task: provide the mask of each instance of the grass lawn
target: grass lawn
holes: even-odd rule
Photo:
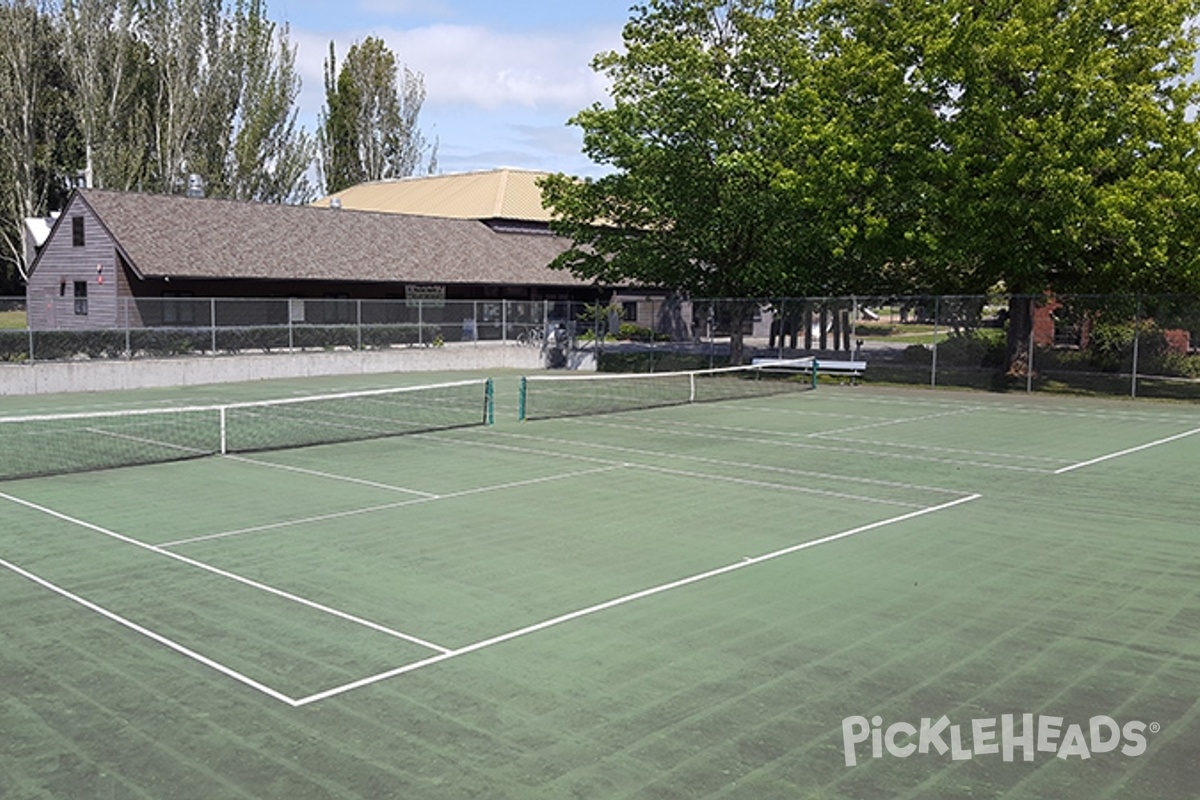
[[[24,311],[0,311],[0,329],[14,330],[19,329],[24,329],[26,326],[26,315]]]

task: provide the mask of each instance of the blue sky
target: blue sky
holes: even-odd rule
[[[439,140],[439,172],[514,167],[591,175],[604,171],[582,155],[580,130],[565,123],[577,111],[606,97],[606,81],[589,68],[596,53],[619,48],[621,31],[630,14],[630,0],[491,0],[345,0],[335,3],[312,0],[268,0],[268,13],[275,22],[289,24],[303,86],[299,102],[301,124],[314,131],[323,100],[323,64],[332,40],[341,60],[352,44],[370,36],[381,38],[405,65],[423,75],[427,94],[421,116],[421,128],[428,138]]]

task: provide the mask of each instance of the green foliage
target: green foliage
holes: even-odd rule
[[[979,330],[968,333],[955,334],[937,344],[937,353],[939,368],[945,366],[973,367],[997,369],[1003,368],[1006,363],[1006,345],[1002,330]]]
[[[61,204],[66,188],[62,179],[79,153],[79,142],[75,134],[74,106],[58,55],[62,46],[62,36],[41,4],[21,0],[0,4],[0,295],[16,294],[26,272],[21,231],[23,219],[44,212],[49,206]]]
[[[419,130],[418,118],[425,95],[423,76],[406,68],[400,69],[395,55],[379,38],[367,37],[363,42],[353,45],[339,70],[332,41],[324,75],[326,100],[319,131],[322,169],[326,193],[333,193],[360,182],[410,176],[425,168],[432,171],[436,163],[436,146],[431,147]]]
[[[619,327],[615,337],[620,340],[643,341],[643,342],[658,341],[670,341],[670,335],[656,332],[647,327],[638,325],[630,322],[622,322]]]
[[[68,188],[83,174],[95,187],[183,193],[190,173],[200,174],[211,196],[275,202],[304,202],[313,195],[306,176],[315,154],[312,138],[295,124],[299,80],[287,34],[267,20],[264,0],[67,0],[58,5],[19,0],[0,5],[0,295],[17,291],[25,267],[19,234],[22,219],[62,208]]]
[[[577,243],[554,264],[593,281],[675,287],[695,297],[820,296],[849,293],[983,293],[994,289],[1034,296],[1045,291],[1192,291],[1200,289],[1200,128],[1188,117],[1198,98],[1193,59],[1199,0],[1085,0],[1067,5],[1037,2],[823,0],[802,4],[746,0],[653,0],[633,10],[621,50],[598,55],[593,64],[612,84],[613,103],[585,108],[571,121],[583,129],[585,153],[613,172],[595,180],[552,176],[542,187],[557,230]],[[964,308],[952,318],[956,333],[977,328],[980,309]]]

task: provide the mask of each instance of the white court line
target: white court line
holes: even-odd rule
[[[1002,413],[1035,416],[1062,416],[1108,420],[1159,422],[1168,424],[1180,422],[1180,415],[1137,410],[1123,410],[1079,408],[1052,408],[998,399],[992,402],[958,403],[945,400],[907,399],[844,395],[838,400],[850,405],[918,406],[923,407],[964,408],[981,411],[993,411]],[[1098,404],[1107,401],[1099,400]]]
[[[177,450],[200,456],[208,456],[213,454],[215,450],[190,447],[148,438],[133,436],[128,434],[91,427],[84,427],[86,432],[158,447]]]
[[[672,431],[677,429],[685,433],[695,430],[727,432],[746,434],[779,436],[782,441],[795,441],[799,439],[826,438],[836,442],[862,444],[885,448],[913,449],[981,457],[995,457],[1060,464],[1065,459],[990,451],[941,447],[884,441],[873,441],[842,436],[846,432],[892,426],[906,423],[958,415],[978,410],[974,407],[957,411],[883,422],[878,421],[864,425],[826,431],[808,432],[778,432],[746,427],[670,421]]]
[[[979,409],[976,407],[968,407],[950,411],[892,420],[879,421],[825,431],[812,432],[806,435],[810,437],[837,436],[841,434],[873,429],[895,426],[972,413]]]
[[[713,465],[779,473],[795,477],[809,477],[834,480],[843,482],[944,494],[962,495],[967,493],[962,490],[837,474],[721,459],[632,448],[608,444],[520,434],[493,432],[488,435],[493,436],[553,444],[561,444],[573,447],[585,447],[622,453],[701,463]],[[473,440],[441,438],[441,441],[473,447],[481,447],[561,458],[579,459],[604,463],[617,463],[610,460],[530,447],[523,447]],[[628,466],[646,466],[641,464],[631,464]]]
[[[299,467],[255,459],[237,455],[224,455],[225,458],[243,463],[268,467],[328,479],[351,483],[381,489],[409,494],[431,499],[436,499],[438,495],[418,490],[362,479]]]
[[[270,697],[294,707],[298,705],[294,699],[239,672],[170,639],[69,591],[49,581],[23,569],[5,560],[0,559],[1,566],[65,598],[131,630],[225,675]]]
[[[783,447],[852,454],[858,456],[864,455],[861,449],[817,444],[807,441],[784,440],[777,438],[748,437],[689,431],[684,431],[687,436]],[[874,456],[879,459],[916,461],[967,466],[1018,472],[1031,472],[1041,474],[1050,474],[1049,469],[1009,464],[999,464],[983,461],[959,459],[940,458],[904,453],[890,452]],[[680,434],[680,429],[671,427],[664,428],[646,425],[634,425],[627,423],[606,423],[593,420],[571,419],[574,424],[602,427],[612,427],[624,430],[641,430],[655,433]]]
[[[262,583],[135,539],[23,499],[0,492],[0,498],[131,545],[166,557],[242,584],[350,622],[429,649],[445,653],[451,651],[447,648],[371,621],[307,599]]]
[[[855,495],[831,490],[820,490],[798,485],[790,485],[735,477],[688,471],[642,464],[629,464],[628,467],[669,475],[711,481],[723,482],[781,491],[788,491],[867,503],[874,503],[911,508],[923,508],[922,504],[903,501]]]
[[[939,505],[918,510],[791,546],[755,557],[750,557],[710,570],[619,597],[508,632],[435,656],[295,700],[296,706],[303,706],[379,682],[426,666],[480,650],[642,599],[825,544],[950,508],[979,499],[982,495],[974,494]]]
[[[1053,474],[1062,474],[1134,453],[1182,439],[1200,433],[1200,427],[1175,435],[1117,452],[1108,454],[1056,470]]]
[[[882,448],[911,449],[942,453],[965,455],[979,457],[989,457],[993,456],[1024,461],[1044,462],[1048,464],[1061,464],[1065,459],[1052,457],[1025,454],[955,448],[888,441],[878,441],[839,436],[830,436],[830,440],[844,443],[865,445]],[[812,434],[810,435],[819,438],[826,434]]]
[[[187,538],[159,544],[159,548],[169,548],[182,545],[231,537],[344,518],[428,503],[439,500],[447,500],[472,495],[584,476],[624,468],[625,464],[612,464],[603,467],[486,486],[440,495],[425,497],[313,516]]]

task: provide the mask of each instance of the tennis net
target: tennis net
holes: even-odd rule
[[[0,418],[0,480],[77,472],[156,463],[228,453],[261,451],[393,436],[492,423],[492,383],[490,378],[441,384],[339,393],[233,404]]]
[[[815,359],[808,358],[702,370],[653,373],[607,373],[527,376],[522,378],[519,411],[521,420],[528,420],[610,413],[692,403],[756,397],[810,389],[816,386]]]

